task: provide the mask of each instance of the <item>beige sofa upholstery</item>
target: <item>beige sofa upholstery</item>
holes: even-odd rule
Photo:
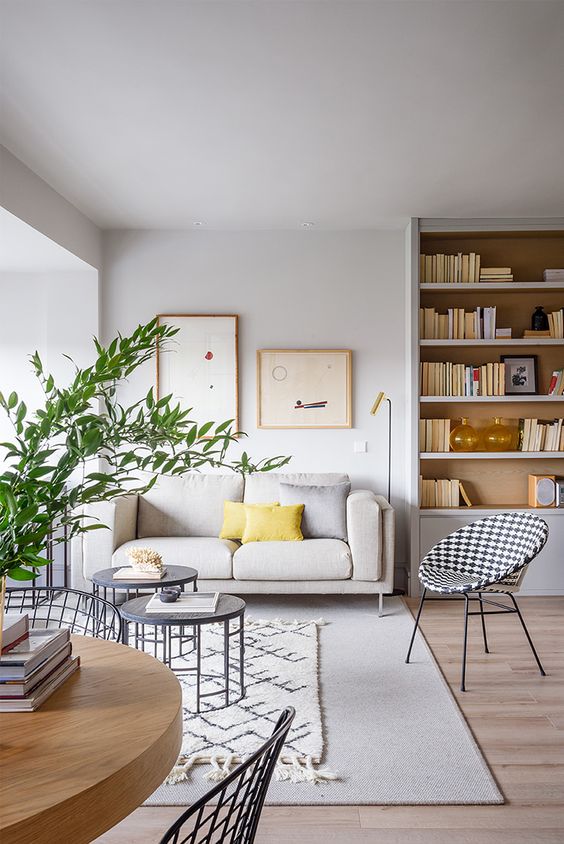
[[[335,473],[258,473],[248,476],[195,474],[183,477],[162,477],[145,496],[132,495],[89,508],[89,513],[108,526],[109,530],[88,532],[74,539],[72,550],[72,584],[77,588],[88,589],[93,574],[98,570],[127,564],[127,549],[134,545],[148,545],[158,551],[169,564],[188,565],[198,569],[200,589],[239,593],[334,593],[339,594],[372,593],[382,595],[393,590],[394,544],[394,511],[385,499],[367,490],[351,491],[346,504],[347,542],[335,539],[307,539],[301,542],[265,542],[244,544],[218,538],[222,523],[224,500],[264,503],[278,500],[280,480],[296,484],[326,485],[349,481],[346,475]]]

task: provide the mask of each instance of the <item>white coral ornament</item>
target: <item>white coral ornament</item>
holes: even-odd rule
[[[128,550],[127,555],[131,561],[133,568],[141,571],[162,573],[163,568],[163,561],[161,555],[153,549],[146,547],[135,547]]]

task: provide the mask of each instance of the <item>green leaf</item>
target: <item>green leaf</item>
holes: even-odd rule
[[[38,577],[38,573],[30,571],[20,566],[8,569],[7,576],[15,580],[22,581],[34,580]]]
[[[198,432],[198,438],[203,438],[209,431],[213,426],[214,425],[213,421],[212,421],[204,423],[199,429]]]
[[[8,409],[12,409],[17,405],[18,401],[18,396],[16,392],[12,392],[9,397],[8,400]]]

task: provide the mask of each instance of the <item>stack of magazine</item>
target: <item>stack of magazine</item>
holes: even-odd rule
[[[191,592],[189,593],[181,593],[176,601],[168,603],[161,601],[158,592],[151,596],[146,606],[146,612],[150,614],[180,614],[184,613],[189,614],[213,614],[216,610],[219,599],[219,592]]]
[[[77,670],[80,661],[79,657],[72,657],[72,645],[69,639],[69,631],[65,629],[46,628],[42,629],[29,629],[28,615],[9,615],[4,616],[2,650],[0,657],[0,712],[19,712],[34,711]]]

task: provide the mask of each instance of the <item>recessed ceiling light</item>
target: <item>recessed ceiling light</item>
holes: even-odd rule
[[[306,228],[310,228],[315,226],[315,223],[312,221],[305,221],[301,223],[301,227]]]
[[[201,227],[205,225],[205,222],[203,221],[193,221],[193,226],[197,227]]]

